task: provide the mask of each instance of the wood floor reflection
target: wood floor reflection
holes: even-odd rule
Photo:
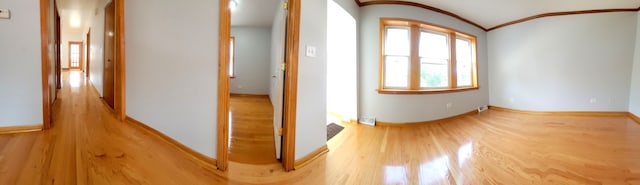
[[[238,95],[232,94],[230,100],[230,105],[231,119],[230,124],[231,130],[230,135],[229,160],[241,163],[256,164],[266,164],[279,163],[275,155],[274,133],[273,124],[273,109],[270,101],[268,95]]]
[[[254,165],[230,162],[228,172],[209,171],[195,163],[171,146],[134,126],[116,120],[81,76],[77,86],[69,86],[69,74],[65,72],[65,83],[55,107],[55,120],[53,129],[42,132],[0,135],[0,185],[24,184],[28,185],[41,184],[162,184],[334,184],[640,184],[640,125],[625,117],[590,117],[530,115],[489,110],[479,114],[466,116],[449,121],[412,127],[373,127],[347,124],[344,130],[327,143],[331,151],[303,168],[288,173],[283,171],[279,164]]]

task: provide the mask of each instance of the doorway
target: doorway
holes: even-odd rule
[[[286,16],[282,15],[283,20],[281,24],[286,26],[286,34],[282,38],[282,59],[278,63],[278,67],[270,68],[275,74],[275,69],[279,69],[280,77],[276,75],[270,84],[272,85],[282,80],[282,94],[279,96],[277,92],[270,92],[270,99],[277,97],[282,97],[281,105],[272,105],[274,109],[274,146],[281,145],[281,161],[285,171],[294,170],[295,155],[295,111],[297,87],[297,68],[298,54],[299,20],[300,0],[289,0],[287,1],[280,1],[283,12]],[[231,0],[229,1],[220,1],[220,28],[219,57],[220,67],[219,71],[218,112],[218,142],[217,165],[218,169],[223,170],[227,168],[229,156],[229,147],[230,117],[229,113],[230,85],[229,61],[230,57],[231,19],[231,9],[230,4],[238,5],[238,1]],[[279,106],[281,110],[279,114],[275,109]],[[277,115],[281,115],[281,121],[278,121]],[[237,68],[237,63],[232,67]],[[278,102],[276,99],[271,102]]]
[[[282,126],[283,71],[280,67],[284,62],[284,58],[286,11],[282,8],[280,0],[244,0],[238,3],[231,1],[231,37],[229,50],[230,102],[229,106],[230,114],[229,125],[230,129],[229,136],[229,161],[251,164],[264,164],[279,163],[281,143],[281,136],[278,131]]]
[[[82,69],[83,48],[83,42],[73,41],[72,41],[68,43],[68,57],[69,55],[68,65],[70,69]]]
[[[327,80],[326,84],[327,88],[327,128],[328,137],[337,134],[344,127],[343,123],[355,123],[357,118],[357,86],[357,23],[354,17],[339,4],[332,0],[327,0],[327,7]]]

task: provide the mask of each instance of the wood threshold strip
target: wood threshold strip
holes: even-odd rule
[[[24,126],[14,126],[4,127],[0,127],[0,134],[9,134],[20,133],[33,132],[42,131],[43,129],[43,125],[26,125]]]
[[[526,114],[543,115],[567,116],[602,116],[600,117],[607,116],[613,116],[611,117],[619,116],[624,117],[629,116],[629,112],[614,112],[592,111],[533,111],[523,110],[513,109],[495,106],[489,106],[489,109],[498,111],[509,112]]]
[[[125,121],[130,124],[149,134],[154,136],[163,141],[169,144],[193,161],[202,167],[209,171],[213,172],[217,170],[216,165],[216,160],[200,153],[186,146],[166,135],[133,118],[127,116]]]
[[[504,23],[490,28],[486,28],[476,23],[458,15],[454,13],[431,6],[419,3],[404,1],[387,0],[383,1],[372,1],[362,2],[359,0],[355,0],[356,4],[361,7],[365,6],[374,5],[404,5],[417,7],[429,10],[447,15],[472,25],[483,30],[487,32],[490,31],[507,26],[524,22],[540,18],[554,16],[572,15],[579,14],[604,13],[611,12],[623,12],[640,11],[640,7],[636,8],[620,9],[605,9],[587,10],[577,11],[555,12],[541,14],[528,17]]]
[[[474,110],[467,112],[457,115],[440,119],[427,121],[415,122],[388,122],[376,121],[376,126],[389,127],[404,127],[417,126],[421,126],[426,124],[430,124],[457,119],[465,116],[477,114],[478,112],[477,110]]]
[[[306,156],[300,159],[295,161],[295,169],[299,169],[309,164],[324,154],[329,152],[329,150],[326,144],[312,152]]]

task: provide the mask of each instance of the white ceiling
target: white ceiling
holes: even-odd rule
[[[238,5],[236,9],[231,11],[231,26],[270,26],[272,23],[276,13],[280,0],[238,0]]]
[[[636,8],[640,7],[640,0],[406,0],[406,1],[418,3],[437,8],[453,13],[478,24],[485,28],[489,28],[515,20],[545,13],[601,9]],[[231,20],[232,26],[270,26],[274,17],[280,0],[238,0],[239,5],[232,13]],[[85,27],[89,25],[97,4],[106,4],[107,0],[57,0],[61,18],[62,28],[64,32],[75,32],[79,33],[83,31]],[[72,19],[77,19],[81,22],[79,27],[71,27]],[[389,1],[387,0],[360,0],[360,2],[379,1]]]
[[[444,10],[453,13],[480,25],[485,28],[490,28],[504,23],[532,16],[547,13],[573,11],[601,9],[619,9],[638,8],[640,5],[640,0],[404,0],[406,1],[418,3]],[[387,0],[360,0],[360,2],[379,1],[389,1]]]
[[[84,31],[86,27],[90,25],[96,8],[98,3],[104,4],[107,0],[57,0],[58,9],[60,14],[61,20],[61,28],[62,32],[69,33],[80,33]],[[79,22],[79,26],[74,26],[70,25],[74,22]]]

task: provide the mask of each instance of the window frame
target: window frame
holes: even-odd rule
[[[478,80],[477,45],[477,39],[475,36],[453,29],[421,21],[399,18],[380,18],[379,41],[379,83],[377,91],[381,94],[421,94],[444,93],[455,92],[479,89]],[[448,64],[449,68],[448,75],[449,85],[444,88],[434,88],[420,87],[420,72],[419,37],[421,32],[430,32],[443,33],[448,35],[449,62]],[[385,87],[385,62],[386,58],[385,51],[386,29],[394,27],[404,27],[409,29],[410,33],[410,42],[409,71],[408,88],[389,87]],[[471,86],[457,86],[457,78],[456,39],[469,40],[471,47],[471,74],[472,81]]]

